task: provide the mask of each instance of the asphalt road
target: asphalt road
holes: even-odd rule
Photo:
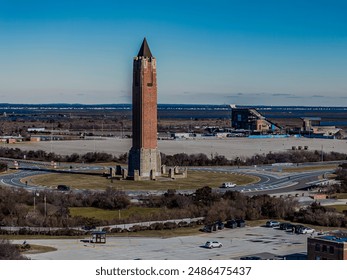
[[[253,194],[266,193],[270,194],[297,191],[308,187],[312,184],[317,181],[319,176],[333,172],[333,170],[330,166],[323,170],[316,170],[301,172],[294,172],[288,173],[276,172],[272,171],[274,167],[270,165],[263,165],[265,166],[249,167],[244,167],[240,168],[236,167],[189,167],[190,170],[202,170],[208,172],[218,172],[244,174],[254,175],[260,178],[259,182],[245,186],[239,186],[231,189],[249,194]],[[47,162],[39,162],[22,160],[18,162],[20,167],[17,172],[1,175],[0,176],[0,184],[11,187],[21,188],[25,188],[31,191],[46,189],[44,186],[31,185],[30,182],[25,183],[25,178],[31,176],[42,174],[45,174],[56,171],[52,170],[51,163]],[[104,167],[88,165],[72,164],[66,164],[59,166],[68,168],[65,172],[88,172],[100,169],[104,169]],[[146,191],[140,192],[129,191],[129,194],[133,196],[146,194]],[[12,159],[2,159],[2,161],[6,161],[10,164],[14,164]],[[301,164],[300,167],[310,166],[314,164],[309,163],[307,164]],[[228,190],[229,189],[217,189],[221,192]]]
[[[319,177],[328,173],[332,173],[334,169],[327,167],[326,169],[301,172],[296,172],[286,173],[276,172],[270,171],[270,166],[266,166],[262,167],[252,168],[218,167],[213,167],[191,168],[189,169],[196,170],[203,170],[207,172],[218,172],[235,173],[252,175],[260,178],[259,182],[245,186],[240,186],[228,189],[220,189],[220,191],[234,190],[246,193],[253,194],[266,193],[271,194],[275,193],[290,192],[307,188],[317,182]],[[307,165],[301,165],[301,167],[305,167]]]

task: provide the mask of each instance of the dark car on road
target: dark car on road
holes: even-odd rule
[[[66,185],[58,185],[57,188],[57,190],[62,191],[69,191],[70,189],[70,187]]]

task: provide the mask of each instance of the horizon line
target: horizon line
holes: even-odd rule
[[[225,103],[221,104],[199,103],[158,103],[158,105],[185,106],[228,106],[232,105],[238,107],[290,107],[313,108],[347,108],[347,106],[330,106],[314,105],[308,106],[310,105],[268,105],[262,104],[252,105],[242,104],[244,105],[238,104],[229,104]],[[39,106],[37,105],[46,106],[62,105],[69,106],[108,106],[121,105],[132,106],[132,104],[130,103],[95,103],[91,104],[79,103],[65,103],[61,102],[51,103],[9,103],[5,102],[7,103],[0,103],[0,107],[5,105],[10,106],[19,106],[17,105],[26,106]]]

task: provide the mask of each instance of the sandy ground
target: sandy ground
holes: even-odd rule
[[[158,145],[161,152],[170,155],[182,152],[188,154],[203,153],[209,156],[217,154],[226,156],[229,160],[238,157],[249,157],[258,154],[291,150],[293,146],[308,146],[308,150],[315,150],[327,152],[333,151],[343,153],[347,152],[347,140],[318,139],[298,138],[267,139],[231,138],[226,139],[172,140],[159,140]],[[8,147],[19,148],[25,150],[36,150],[40,149],[45,151],[63,155],[68,155],[74,153],[82,154],[96,151],[109,153],[117,156],[129,151],[131,144],[131,139],[105,138],[102,140],[86,140],[42,142],[32,143],[28,142],[15,144],[0,144],[4,147]]]

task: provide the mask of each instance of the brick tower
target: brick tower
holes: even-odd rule
[[[160,153],[157,147],[157,90],[156,67],[156,60],[152,55],[145,37],[138,54],[134,59],[133,64],[132,104],[132,147],[129,152],[128,169],[128,176],[135,180],[139,180],[143,178],[148,178],[153,179],[157,176],[161,175],[161,162]]]

